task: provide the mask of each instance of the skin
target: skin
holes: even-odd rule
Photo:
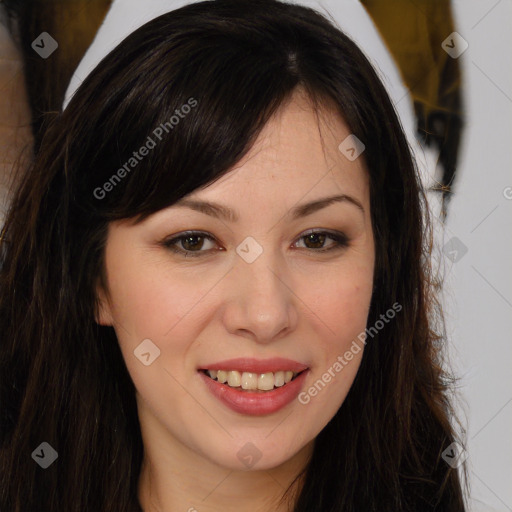
[[[288,511],[286,504],[278,505],[279,498],[311,456],[314,439],[339,409],[349,391],[360,364],[362,349],[306,406],[295,400],[274,414],[257,417],[233,412],[211,395],[196,370],[212,362],[238,357],[286,357],[309,365],[310,371],[303,390],[307,390],[342,356],[366,326],[373,286],[374,242],[370,215],[369,180],[363,156],[349,162],[337,147],[351,132],[341,118],[329,110],[321,110],[319,119],[299,89],[266,125],[250,152],[228,174],[213,184],[187,197],[217,202],[236,210],[240,218],[236,223],[175,205],[157,212],[136,227],[127,220],[110,223],[106,249],[107,290],[97,289],[102,304],[96,321],[101,324],[114,326],[126,364],[135,386],[145,456],[139,483],[139,499],[145,511]],[[294,206],[336,194],[349,195],[361,204],[363,211],[349,201],[335,203],[294,221],[287,215]],[[214,237],[177,242],[177,247],[204,254],[195,258],[174,253],[160,243],[188,230],[204,231]],[[312,229],[344,232],[349,238],[348,246],[322,253],[318,250],[336,245],[330,237],[310,240],[303,233]],[[263,247],[263,253],[250,265],[236,253],[236,247],[250,235]],[[160,349],[160,356],[145,367],[132,352],[147,337]],[[237,457],[238,451],[249,441],[261,452],[261,459],[248,470]]]

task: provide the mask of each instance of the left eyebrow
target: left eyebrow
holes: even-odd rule
[[[293,220],[295,219],[309,215],[334,203],[341,202],[347,202],[355,206],[364,213],[365,211],[361,203],[353,197],[348,195],[342,194],[319,199],[293,208],[290,213]]]
[[[342,194],[318,199],[292,208],[289,214],[293,220],[309,215],[332,204],[339,202],[346,202],[353,205],[363,212],[365,211],[361,203],[353,197],[345,194]],[[234,222],[239,221],[239,215],[232,209],[214,202],[200,201],[188,199],[183,199],[172,205],[175,207],[187,207],[194,210],[217,218],[222,218]]]

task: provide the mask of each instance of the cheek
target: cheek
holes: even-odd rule
[[[114,304],[114,324],[120,348],[128,370],[139,393],[156,410],[163,407],[162,415],[170,404],[176,404],[183,399],[183,390],[180,385],[186,382],[191,369],[188,355],[192,347],[197,347],[196,341],[200,336],[204,323],[203,319],[211,310],[207,299],[208,293],[214,286],[219,277],[213,272],[200,279],[194,278],[190,273],[177,271],[156,258],[139,257],[139,259],[133,258],[118,259],[118,265],[110,266],[109,283]],[[147,353],[138,347],[150,346],[150,364],[146,366],[136,355]],[[153,359],[153,353],[158,355]]]
[[[335,268],[332,273],[323,275],[322,286],[317,287],[310,295],[312,310],[326,323],[335,339],[340,341],[357,335],[366,325],[373,289],[373,266],[371,260],[366,264],[346,265]]]
[[[327,293],[323,299],[324,302],[320,309],[323,313],[322,319],[330,329],[328,336],[321,340],[323,353],[321,359],[326,368],[330,367],[336,359],[350,349],[354,341],[361,346],[363,345],[357,338],[365,331],[368,315],[372,290],[357,284],[352,286],[346,286],[341,290],[339,286],[332,290],[331,301]],[[359,360],[355,356],[354,361]]]
[[[123,357],[130,375],[139,394],[155,413],[163,418],[167,414],[170,405],[179,403],[183,394],[180,384],[186,382],[184,371],[184,362],[191,345],[197,334],[198,324],[190,321],[196,312],[194,308],[205,294],[210,283],[200,285],[196,282],[192,285],[176,273],[170,276],[158,265],[143,264],[131,265],[126,262],[112,273],[111,287],[115,310],[114,318],[116,334]],[[146,365],[142,354],[149,353],[150,364]]]
[[[315,325],[316,337],[315,359],[316,364],[308,385],[313,386],[320,380],[317,387],[312,390],[310,398],[315,397],[313,407],[323,409],[322,414],[333,415],[342,403],[351,386],[359,367],[364,349],[364,345],[361,340],[361,335],[366,329],[373,288],[373,258],[367,258],[348,260],[333,270],[332,275],[324,275],[323,285],[310,295],[313,311],[319,318]]]
[[[364,266],[350,265],[325,280],[322,293],[311,295],[314,305],[314,312],[322,320],[315,323],[315,332],[317,333],[314,354],[315,365],[302,393],[298,396],[299,402],[317,421],[313,427],[324,426],[335,414],[344,401],[352,385],[360,365],[364,349],[364,345],[358,336],[365,332],[373,288],[373,265]],[[308,434],[313,434],[317,431],[311,430]]]
[[[165,339],[175,327],[201,300],[212,285],[208,279],[191,281],[187,273],[173,272],[160,262],[139,255],[138,259],[128,257],[124,258],[112,259],[111,271],[109,275],[109,285],[114,304],[113,319],[119,325],[121,337],[126,338],[127,333],[139,343],[145,338]]]

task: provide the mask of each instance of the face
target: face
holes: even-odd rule
[[[197,203],[177,204],[156,213],[137,226],[125,221],[110,223],[106,249],[106,290],[97,287],[102,304],[97,322],[114,326],[126,365],[136,388],[143,436],[159,436],[160,446],[173,446],[176,452],[231,469],[268,469],[284,463],[309,445],[340,408],[354,380],[364,350],[350,350],[366,326],[373,286],[374,244],[370,214],[368,174],[362,156],[351,160],[337,148],[351,133],[341,118],[325,109],[318,119],[308,101],[297,92],[268,123],[248,155],[220,180],[183,198]],[[339,200],[323,201],[337,195]],[[349,350],[353,358],[344,357]]]

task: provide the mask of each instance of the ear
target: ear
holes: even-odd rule
[[[109,326],[113,326],[113,321],[112,314],[110,302],[104,289],[100,282],[97,282],[96,287],[97,307],[95,313],[95,321],[100,325]]]

